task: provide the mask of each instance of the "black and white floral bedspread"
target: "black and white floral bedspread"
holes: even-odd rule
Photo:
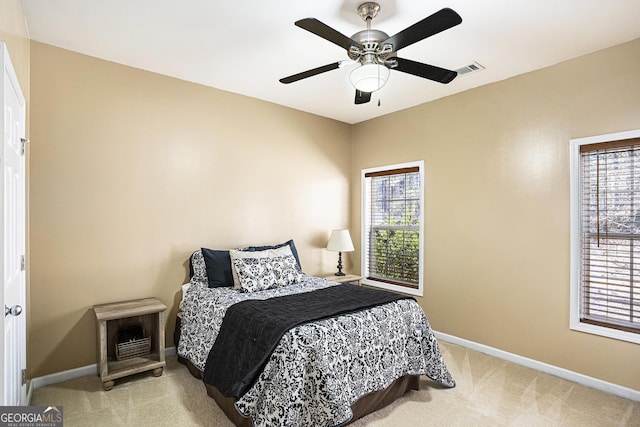
[[[414,299],[405,299],[359,312],[305,324],[294,328],[285,334],[256,383],[235,404],[239,412],[252,418],[254,426],[298,426],[302,425],[333,426],[348,421],[352,415],[350,406],[362,396],[385,388],[398,378],[406,374],[425,375],[447,387],[453,387],[455,383],[446,367],[428,321],[421,308]],[[248,299],[261,299],[318,289],[338,284],[306,275],[303,283],[276,289],[246,294],[227,288],[209,288],[203,282],[193,282],[183,299],[181,336],[178,353],[202,370],[228,307],[237,302]]]

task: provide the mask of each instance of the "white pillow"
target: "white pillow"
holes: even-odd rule
[[[284,286],[302,281],[303,275],[300,271],[297,262],[294,257],[289,246],[285,246],[280,248],[261,251],[251,251],[231,250],[229,251],[234,279],[234,288],[244,292],[252,292]]]
[[[182,297],[179,304],[179,308],[182,309],[182,305],[183,303],[184,297],[191,284],[190,282],[185,284],[184,283],[181,287],[182,291]]]
[[[184,296],[191,285],[190,281],[189,283],[184,284],[181,286],[182,292],[182,298],[184,298]]]

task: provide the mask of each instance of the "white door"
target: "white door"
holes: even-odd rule
[[[26,405],[26,384],[24,380],[24,371],[26,367],[26,332],[25,297],[26,278],[24,261],[25,251],[25,159],[24,155],[25,133],[25,102],[9,57],[6,44],[0,42],[0,54],[3,73],[0,93],[3,104],[4,119],[2,124],[3,148],[0,154],[0,161],[3,170],[1,187],[3,192],[1,214],[3,223],[2,232],[2,273],[4,280],[3,300],[5,312],[0,342],[3,347],[0,355],[3,359],[2,383],[3,382],[1,401],[3,405]]]

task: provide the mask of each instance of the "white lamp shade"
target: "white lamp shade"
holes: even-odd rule
[[[327,247],[327,250],[331,251],[344,252],[349,252],[354,251],[354,247],[348,229],[341,229],[339,230],[333,230],[330,237]]]
[[[353,86],[357,89],[363,92],[373,92],[379,90],[385,85],[390,73],[390,69],[383,65],[372,63],[366,63],[351,71],[349,78]]]

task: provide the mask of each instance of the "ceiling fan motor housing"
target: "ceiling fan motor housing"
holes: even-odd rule
[[[367,63],[371,62],[379,64],[385,64],[385,62],[392,54],[391,46],[379,46],[380,42],[388,39],[389,37],[385,32],[378,30],[373,29],[369,30],[363,30],[356,33],[351,37],[354,41],[359,42],[363,49],[352,47],[348,52],[350,59],[363,63]]]

